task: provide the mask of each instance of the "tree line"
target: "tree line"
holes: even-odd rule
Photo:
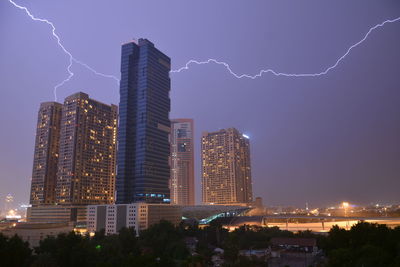
[[[272,237],[315,237],[319,248],[323,250],[326,260],[323,266],[334,267],[393,267],[400,266],[400,227],[393,229],[383,225],[360,222],[347,231],[338,227],[333,227],[327,235],[314,234],[308,231],[296,233],[280,230],[275,227],[270,228],[254,226],[243,226],[231,232],[222,227],[217,221],[204,228],[200,228],[196,225],[183,225],[175,226],[165,220],[140,232],[140,236],[136,236],[136,230],[123,228],[116,235],[105,235],[105,231],[97,232],[94,237],[80,235],[73,232],[43,239],[38,247],[31,249],[27,243],[17,236],[8,238],[0,234],[0,266],[15,267],[58,267],[81,266],[111,267],[124,266],[146,266],[153,267],[183,266],[194,267],[211,266],[211,259],[215,248],[223,248],[224,266],[266,266],[266,262],[254,258],[239,257],[239,250],[268,248]],[[185,242],[188,238],[196,241],[195,250],[190,250]]]

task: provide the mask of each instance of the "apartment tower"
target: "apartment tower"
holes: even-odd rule
[[[202,156],[202,200],[204,204],[247,204],[252,202],[252,186],[250,160],[250,146],[248,137],[242,134],[234,128],[230,128],[214,132],[204,132],[201,140]]]
[[[60,138],[60,143],[58,167],[56,193],[56,202],[60,204],[80,205],[97,204],[106,204],[115,202],[114,195],[116,160],[117,116],[117,106],[104,104],[89,98],[87,94],[79,92],[70,96],[65,99],[62,110]]]
[[[32,206],[48,204],[55,204],[55,190],[57,178],[57,168],[59,151],[60,131],[61,116],[62,110],[62,104],[55,102],[45,102],[40,105],[40,108],[38,114],[37,126],[35,143],[34,156],[32,175],[30,197],[30,203]]]

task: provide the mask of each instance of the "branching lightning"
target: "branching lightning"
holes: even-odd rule
[[[68,76],[62,81],[55,86],[53,91],[56,102],[57,100],[57,89],[62,86],[69,81],[70,81],[74,74],[71,69],[74,62],[84,67],[95,74],[101,76],[105,78],[110,78],[115,80],[119,85],[119,79],[113,75],[109,75],[101,73],[97,71],[85,63],[75,58],[65,47],[62,43],[61,39],[56,32],[56,28],[52,22],[46,19],[38,18],[33,15],[26,7],[18,5],[12,0],[7,0],[17,8],[24,11],[30,18],[34,21],[44,22],[52,28],[52,35],[56,40],[58,45],[69,58],[69,63],[67,67]]]
[[[214,59],[209,59],[204,61],[190,60],[186,63],[186,65],[176,70],[170,71],[173,73],[178,73],[185,70],[188,70],[192,64],[201,65],[213,63],[215,64],[224,66],[229,73],[238,79],[244,78],[255,79],[261,77],[265,73],[270,73],[275,76],[296,77],[314,77],[326,75],[330,71],[337,67],[341,61],[343,61],[351,51],[353,49],[362,44],[374,30],[382,27],[386,24],[395,22],[400,21],[400,17],[390,20],[386,20],[383,22],[376,25],[369,29],[369,30],[362,39],[348,48],[344,55],[343,55],[332,65],[328,67],[324,70],[320,72],[314,73],[290,73],[278,72],[272,69],[263,69],[259,71],[259,73],[253,75],[247,74],[238,74],[234,72],[228,63]]]
[[[314,73],[291,73],[279,72],[273,69],[263,69],[254,75],[248,74],[236,74],[228,63],[211,58],[204,61],[199,61],[192,59],[187,62],[184,66],[178,69],[169,71],[172,73],[179,73],[189,69],[191,65],[203,65],[212,63],[224,66],[227,71],[233,76],[238,79],[246,78],[253,79],[259,78],[264,74],[270,73],[275,76],[294,77],[316,77],[325,75],[329,72],[334,69],[349,55],[352,50],[362,44],[369,36],[372,32],[382,27],[386,24],[392,23],[400,21],[400,17],[390,20],[386,20],[370,28],[361,40],[350,46],[344,54],[336,60],[336,62],[322,71]],[[24,11],[32,20],[47,23],[52,29],[52,35],[56,40],[58,45],[69,58],[69,63],[67,67],[68,77],[66,78],[54,87],[54,96],[57,101],[57,89],[69,81],[70,81],[74,74],[71,70],[73,63],[79,64],[95,74],[105,78],[110,78],[115,80],[119,84],[119,80],[116,76],[100,73],[85,63],[75,58],[63,45],[60,38],[56,32],[56,29],[53,23],[49,20],[35,17],[26,7],[18,5],[12,0],[7,0],[17,8]]]

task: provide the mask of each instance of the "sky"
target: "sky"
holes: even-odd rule
[[[303,207],[307,201],[310,207],[335,204],[344,200],[359,204],[400,202],[400,21],[388,24],[372,32],[366,41],[356,48],[333,70],[323,77],[276,77],[268,73],[257,79],[236,79],[221,65],[191,65],[189,70],[171,74],[171,118],[193,118],[195,123],[196,201],[201,202],[200,142],[201,132],[233,127],[250,136],[253,185],[254,196],[262,196],[265,205],[289,205]],[[362,39],[371,27],[388,19],[400,17],[400,2],[395,0],[277,1],[267,0],[239,1],[219,0],[190,1],[182,0],[159,1],[31,0],[14,0],[18,4],[26,6],[35,16],[52,21],[65,47],[77,58],[100,72],[120,77],[120,51],[122,43],[139,38],[148,38],[163,52],[171,57],[173,70],[183,67],[189,59],[204,60],[212,58],[229,63],[235,73],[257,74],[261,69],[270,68],[280,72],[297,73],[321,72],[332,65],[355,43]],[[28,203],[32,167],[37,114],[41,102],[54,100],[53,87],[67,77],[68,56],[61,50],[46,24],[32,21],[24,12],[16,8],[6,0],[0,0],[0,201],[9,193],[13,194],[17,203]],[[57,90],[57,100],[62,102],[65,97],[79,91],[87,92],[91,98],[110,104],[119,104],[119,88],[114,80],[98,76],[79,65],[73,64],[74,78]]]

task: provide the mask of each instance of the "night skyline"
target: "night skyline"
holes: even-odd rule
[[[195,155],[196,202],[200,204],[200,132],[235,127],[250,136],[252,147],[252,164],[254,196],[262,196],[266,205],[291,205],[304,206],[306,201],[312,206],[325,205],[345,200],[358,203],[383,202],[400,202],[397,190],[400,184],[400,79],[397,74],[400,64],[400,54],[397,48],[400,44],[399,23],[392,23],[376,31],[328,76],[313,78],[283,78],[266,74],[257,80],[237,80],[219,65],[195,66],[181,73],[171,73],[171,118],[186,117],[193,118],[196,124]],[[257,2],[252,6],[234,3],[225,12],[222,3],[207,3],[203,6],[187,5],[182,2],[158,3],[159,10],[167,9],[168,17],[159,11],[150,16],[160,16],[156,21],[166,21],[165,25],[140,20],[152,13],[155,3],[136,5],[141,11],[138,18],[130,18],[124,8],[97,2],[98,12],[90,14],[90,3],[63,3],[59,6],[40,1],[28,6],[33,14],[53,20],[70,51],[98,70],[118,77],[120,44],[129,40],[129,36],[148,36],[158,47],[172,58],[173,70],[185,65],[188,59],[218,58],[226,62],[239,73],[257,73],[259,69],[269,67],[292,73],[315,72],[334,62],[353,44],[362,38],[371,27],[387,19],[392,19],[400,15],[400,4],[393,1],[378,3],[359,1],[349,4],[344,1],[324,6],[312,0],[309,4],[289,3],[274,4]],[[7,125],[7,132],[3,131],[0,160],[0,199],[12,192],[18,202],[28,202],[37,109],[41,102],[52,100],[52,87],[66,77],[65,65],[69,62],[51,37],[48,26],[28,20],[27,15],[3,1],[0,5],[0,34],[4,37],[0,47],[3,98],[1,104],[2,114],[1,125]],[[119,94],[115,81],[94,75],[81,67],[74,65],[74,79],[57,90],[59,99],[78,91],[82,91],[101,101],[118,104]],[[104,22],[101,18],[110,12],[119,14],[119,20]],[[188,11],[192,10],[207,11],[208,19]],[[76,21],[69,21],[68,11],[74,14]],[[262,29],[254,27],[261,22],[266,26]],[[310,14],[309,8],[320,11]],[[279,16],[285,15],[285,25]],[[240,23],[233,20],[238,15]]]

